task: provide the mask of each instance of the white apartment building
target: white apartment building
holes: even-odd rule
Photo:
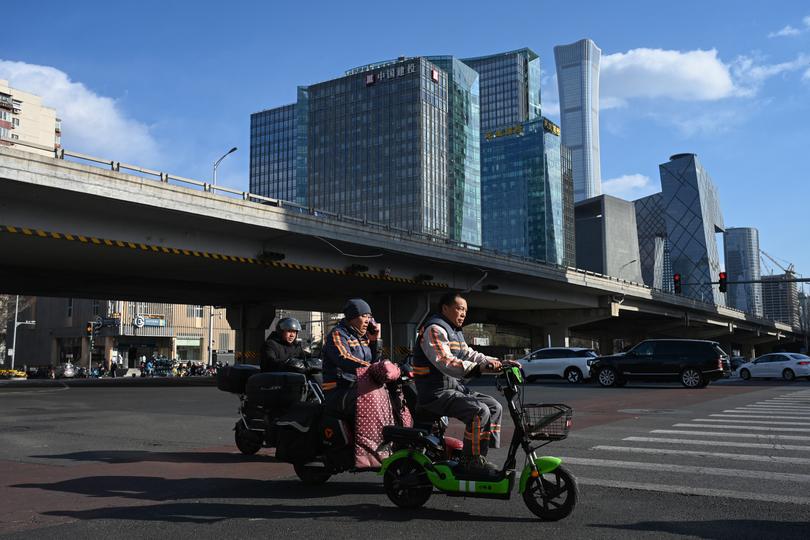
[[[40,145],[49,148],[59,148],[61,144],[61,122],[54,109],[42,105],[40,96],[10,87],[8,81],[0,79],[0,139],[0,145],[14,146],[13,140]],[[18,149],[33,152],[44,155],[53,156],[53,152],[19,145]]]

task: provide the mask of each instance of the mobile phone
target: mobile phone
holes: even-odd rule
[[[373,334],[377,334],[379,329],[378,325],[375,320],[373,318],[369,320],[369,321],[367,329],[368,333]]]

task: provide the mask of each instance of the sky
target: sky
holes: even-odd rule
[[[762,250],[810,275],[810,172],[810,2],[797,0],[770,2],[683,0],[677,3],[619,0],[612,2],[512,1],[392,2],[170,1],[107,2],[42,0],[15,4],[14,23],[5,26],[0,47],[0,76],[16,88],[38,94],[61,116],[64,148],[202,180],[211,179],[213,162],[234,145],[239,148],[218,167],[218,184],[248,190],[250,113],[294,102],[297,87],[341,76],[347,68],[401,56],[435,55],[476,56],[528,47],[539,54],[543,69],[542,104],[545,116],[560,121],[553,48],[588,36],[602,49],[600,104],[601,166],[604,192],[632,200],[661,190],[658,166],[675,153],[695,152],[718,187],[726,227],[758,227]]]

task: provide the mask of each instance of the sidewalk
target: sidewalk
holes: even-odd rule
[[[216,378],[211,376],[186,376],[184,377],[128,377],[106,378],[83,378],[39,379],[17,380],[0,380],[0,390],[8,388],[66,387],[112,387],[157,386],[216,386]]]

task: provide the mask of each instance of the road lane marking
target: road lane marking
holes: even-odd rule
[[[810,445],[797,445],[766,443],[750,443],[735,441],[717,441],[669,438],[649,437],[625,437],[622,441],[677,444],[707,446],[711,446],[741,448],[751,448],[771,450],[802,451],[806,451],[810,452]]]
[[[667,448],[665,449],[600,445],[592,448],[594,450],[620,452],[642,454],[665,455],[680,455],[719,458],[731,460],[744,461],[750,461],[774,463],[807,465],[810,464],[810,459],[806,458],[741,454],[722,452],[710,452],[694,450],[687,450]]]
[[[758,419],[751,419],[749,418],[741,420],[721,419],[704,418],[692,419],[693,422],[711,422],[742,423],[751,423],[758,424],[765,423],[773,425],[785,425],[806,426],[810,426],[810,422],[790,422]]]
[[[747,405],[748,407],[761,408],[771,408],[790,409],[794,409],[805,410],[810,411],[810,407],[809,406],[790,404],[781,403],[777,404],[771,403],[758,402],[758,403]]]
[[[793,416],[771,415],[759,415],[737,414],[721,414],[712,414],[709,416],[716,417],[741,418],[752,418],[775,419],[787,419],[804,420],[809,418],[805,416]]]
[[[776,409],[754,408],[739,408],[732,412],[759,413],[780,413],[797,415],[806,416],[810,416],[810,412],[799,411],[790,409]]]
[[[724,437],[737,438],[750,438],[776,440],[810,441],[810,436],[790,435],[777,435],[741,433],[718,432],[708,431],[669,430],[662,429],[652,431],[649,433],[678,434],[684,434],[702,436]]]
[[[697,474],[713,476],[741,477],[745,478],[806,483],[810,483],[810,474],[771,472],[748,469],[744,471],[733,469],[687,465],[678,465],[663,463],[654,463],[614,460],[569,457],[564,457],[563,463],[582,466],[592,466],[597,467],[642,470],[690,474]]]
[[[693,424],[682,423],[673,424],[673,427],[706,427],[716,429],[738,429],[745,430],[768,431],[804,432],[810,432],[810,428],[774,428],[762,426],[741,426],[735,425],[707,424],[691,423]]]
[[[770,502],[782,504],[810,505],[810,498],[795,496],[726,490],[648,483],[642,483],[599,479],[584,477],[578,477],[576,482],[580,485],[646,491],[659,492],[683,495],[738,499],[748,501]]]

